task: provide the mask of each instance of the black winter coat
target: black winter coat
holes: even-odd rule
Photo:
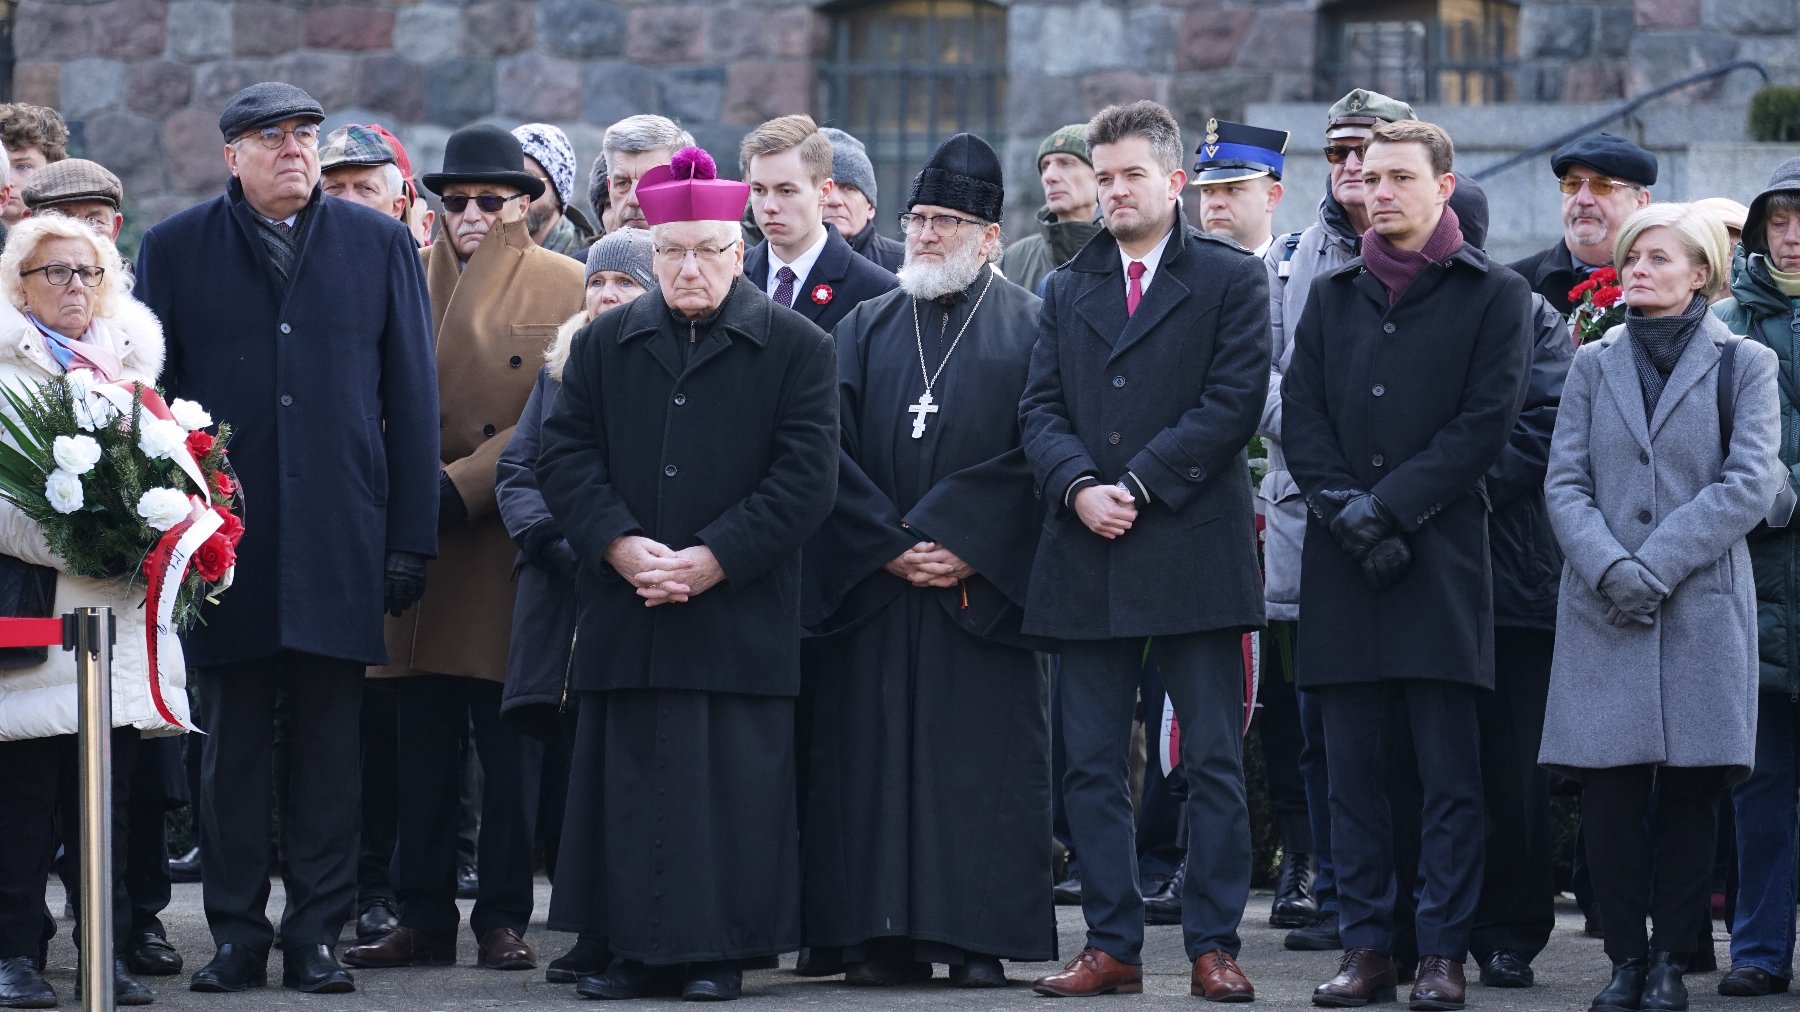
[[[1020,408],[1023,444],[1047,510],[1028,592],[1024,632],[1061,639],[1105,639],[1259,627],[1264,617],[1246,450],[1266,397],[1271,354],[1266,272],[1263,262],[1229,241],[1207,236],[1179,219],[1135,315],[1126,313],[1126,278],[1116,239],[1102,230],[1063,268],[1048,275],[1037,343]],[[1135,473],[1152,497],[1129,532],[1113,541],[1089,531],[1064,499],[1072,483],[1084,475],[1115,483]]]
[[[696,326],[676,319],[657,290],[602,315],[576,336],[555,408],[545,421],[537,472],[543,497],[583,562],[578,579],[579,616],[575,654],[575,688],[582,692],[654,687],[794,697],[799,692],[799,551],[831,509],[835,492],[839,441],[835,351],[830,336],[796,313],[774,305],[755,285],[740,277],[715,316]],[[705,543],[726,574],[722,583],[685,603],[646,608],[632,586],[601,560],[614,539],[636,532],[679,550]]]
[[[1560,313],[1566,315],[1572,310],[1573,305],[1568,296],[1569,291],[1585,280],[1586,274],[1574,269],[1572,256],[1564,240],[1559,240],[1554,246],[1526,257],[1509,265],[1511,269],[1524,277],[1534,292],[1541,295]]]
[[[886,270],[896,274],[904,264],[905,246],[902,242],[880,233],[872,220],[854,237],[845,237],[846,242],[860,255]]]
[[[202,667],[253,661],[291,650],[374,665],[386,662],[382,634],[385,551],[435,556],[439,458],[437,390],[429,306],[416,244],[403,226],[376,211],[314,192],[301,233],[301,249],[288,283],[275,271],[236,178],[224,194],[153,226],[141,240],[135,292],[164,323],[168,354],[162,378],[170,396],[194,399],[235,430],[229,453],[244,490],[246,532],[239,547],[236,583],[186,636],[187,660]]]
[[[897,277],[855,252],[839,235],[834,225],[827,224],[825,245],[807,276],[796,285],[792,309],[826,331],[832,331],[840,320],[860,303],[899,287]],[[766,283],[770,260],[767,240],[745,251],[743,278],[767,295]]]
[[[1296,675],[1300,687],[1414,678],[1493,686],[1493,614],[1484,475],[1499,460],[1520,409],[1533,332],[1530,291],[1515,272],[1491,268],[1485,254],[1466,244],[1444,262],[1427,266],[1392,308],[1382,283],[1357,259],[1314,281],[1297,330],[1293,360],[1283,382],[1284,443],[1290,470],[1311,508],[1302,556],[1301,613]],[[1371,491],[1393,512],[1414,556],[1411,566],[1396,584],[1381,592],[1369,589],[1358,564],[1340,548],[1323,518],[1335,515],[1318,493],[1353,489]]]
[[[1567,320],[1542,298],[1533,297],[1534,340],[1522,407],[1504,451],[1485,476],[1486,487],[1492,510],[1488,518],[1496,626],[1554,630],[1563,557],[1550,524],[1543,490],[1551,438],[1565,380],[1576,350]]]

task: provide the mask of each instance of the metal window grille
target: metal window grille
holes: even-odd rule
[[[914,175],[941,142],[958,131],[972,131],[997,142],[1003,128],[1006,79],[1005,8],[983,0],[889,0],[841,5],[832,10],[832,52],[820,65],[827,122],[863,140],[876,173],[880,201],[876,225],[886,234],[899,235],[895,215],[901,212]]]
[[[1364,87],[1408,101],[1471,106],[1517,100],[1517,69],[1518,7],[1510,0],[1438,0],[1403,2],[1344,3],[1326,11],[1320,100],[1333,100],[1353,87]]]

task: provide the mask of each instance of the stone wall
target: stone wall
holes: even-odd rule
[[[231,92],[258,79],[279,78],[305,87],[331,112],[327,127],[351,121],[381,121],[406,142],[419,172],[436,168],[447,133],[469,122],[553,121],[571,134],[583,167],[597,154],[604,125],[633,112],[659,112],[679,119],[728,166],[741,134],[765,118],[801,110],[823,117],[817,65],[831,41],[831,13],[821,0],[291,0],[279,3],[203,0],[19,0],[15,24],[15,98],[59,108],[71,124],[78,148],[121,174],[136,223],[151,222],[218,191],[225,178],[216,115]],[[1210,116],[1242,117],[1251,104],[1313,102],[1321,0],[1011,0],[1007,6],[1007,133],[991,139],[1005,158],[1014,234],[1039,200],[1032,157],[1042,136],[1111,102],[1146,97],[1166,103],[1195,134]],[[1520,95],[1527,101],[1604,103],[1727,58],[1763,59],[1781,79],[1800,80],[1800,0],[1523,0],[1520,29]],[[1750,73],[1669,100],[1717,103],[1740,125],[1742,102],[1759,82]],[[1526,116],[1519,135],[1501,143],[1523,145],[1541,135]],[[1311,126],[1297,134],[1295,151],[1312,147]]]

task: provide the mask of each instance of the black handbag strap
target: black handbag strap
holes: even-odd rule
[[[1737,347],[1744,339],[1737,335],[1729,335],[1722,346],[1718,372],[1718,384],[1717,397],[1721,454],[1728,457],[1732,432],[1735,407],[1735,358]]]

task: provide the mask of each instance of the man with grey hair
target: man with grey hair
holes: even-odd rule
[[[603,138],[603,154],[612,219],[604,225],[607,230],[623,227],[649,228],[636,197],[637,181],[654,166],[669,164],[675,152],[694,143],[692,136],[673,121],[660,115],[640,114],[627,117],[608,127]]]
[[[1067,764],[1065,804],[1076,851],[1081,857],[1086,946],[1063,970],[1037,981],[1038,993],[1063,997],[1141,991],[1144,914],[1134,851],[1126,759],[1147,639],[1179,721],[1188,862],[1181,899],[1192,994],[1216,1001],[1250,1001],[1255,990],[1236,962],[1252,862],[1240,743],[1248,707],[1241,635],[1264,624],[1246,449],[1262,408],[1269,364],[1267,286],[1262,263],[1230,240],[1206,235],[1183,220],[1179,203],[1187,178],[1178,126],[1168,111],[1152,101],[1107,107],[1088,124],[1087,135],[1106,229],[1046,280],[1042,323],[1020,412],[1024,448],[1048,509],[1025,604],[1024,633],[1061,640],[1059,691]],[[1194,579],[1196,559],[1206,561],[1206,579]]]
[[[825,197],[823,219],[834,226],[857,253],[889,271],[897,273],[905,259],[905,246],[899,241],[880,233],[875,224],[878,188],[874,168],[861,141],[844,130],[824,126],[820,130],[831,143],[833,188]]]
[[[326,137],[319,150],[321,186],[326,195],[346,199],[373,209],[391,218],[402,221],[407,205],[405,183],[392,147],[382,135],[366,126],[351,124],[335,130]]]

